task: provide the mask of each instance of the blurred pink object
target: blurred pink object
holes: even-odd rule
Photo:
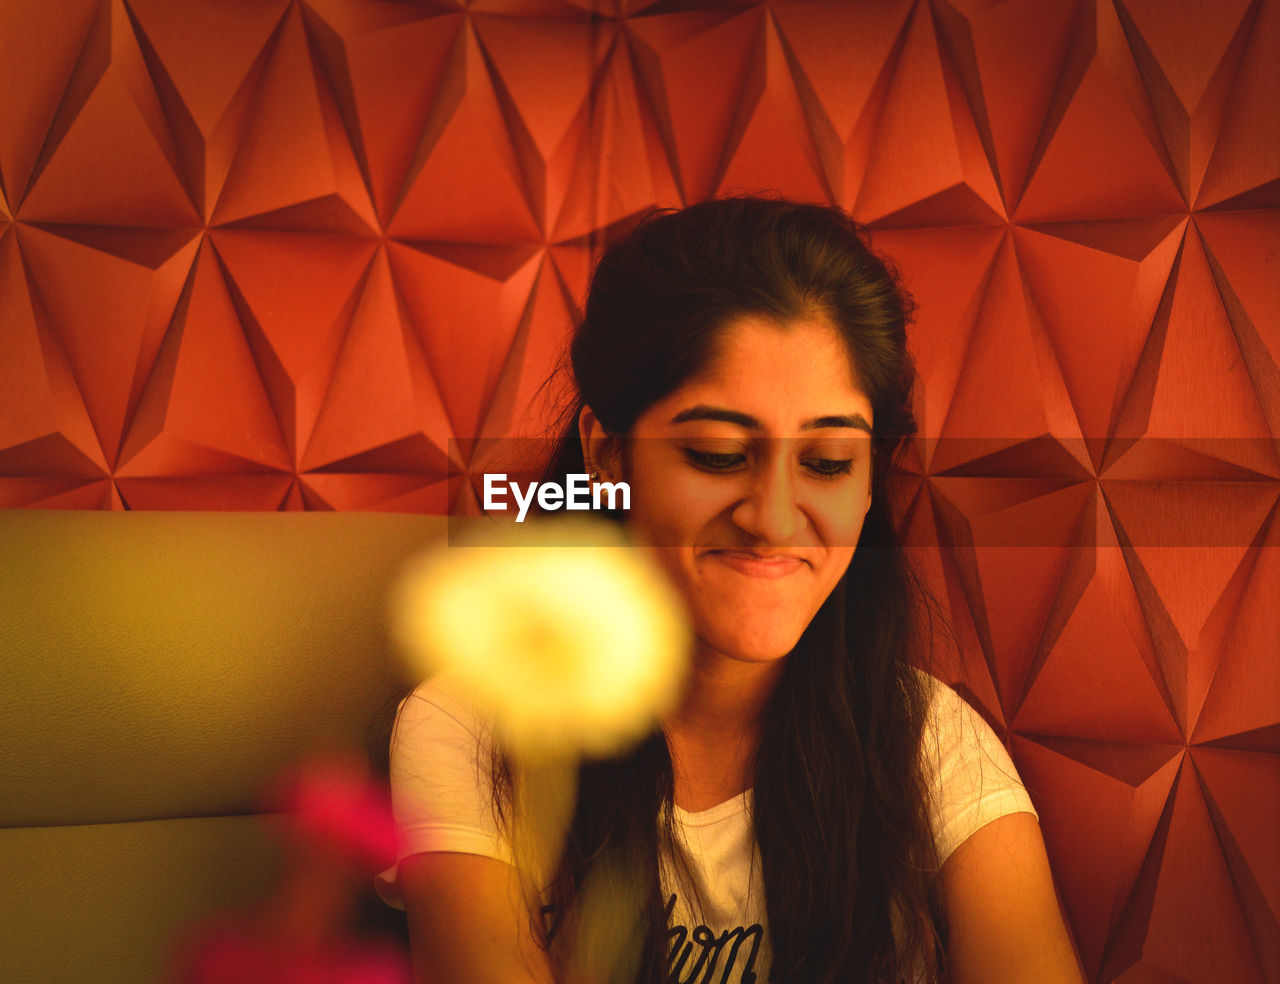
[[[292,835],[320,842],[335,849],[347,852],[371,871],[377,871],[396,859],[400,836],[394,822],[388,789],[370,775],[363,763],[351,758],[335,757],[316,757],[302,762],[279,777],[267,799],[267,807],[282,813]]]
[[[358,900],[372,891],[372,874],[395,859],[399,840],[387,792],[358,759],[339,757],[314,757],[297,764],[275,780],[263,806],[277,814],[271,821],[283,844],[281,873],[274,889],[265,899],[240,911],[220,915],[197,927],[176,950],[171,979],[176,984],[410,984],[412,977],[407,947],[393,938],[359,933],[355,918]]]
[[[252,924],[251,918],[239,918],[209,925],[188,944],[177,979],[180,984],[409,984],[412,980],[408,956],[395,944],[383,941],[346,939],[312,945],[275,936],[269,928]]]

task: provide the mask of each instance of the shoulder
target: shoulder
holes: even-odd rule
[[[449,852],[487,857],[511,864],[510,846],[498,828],[493,812],[492,757],[487,725],[466,693],[447,679],[433,678],[417,686],[400,704],[390,746],[390,784],[393,808],[402,839],[398,860],[419,853]],[[379,875],[377,885],[382,896],[393,905],[404,905],[397,864]]]
[[[410,797],[433,801],[437,810],[443,802],[454,800],[460,790],[475,790],[478,799],[486,801],[492,798],[488,782],[493,758],[492,728],[466,691],[447,678],[433,677],[416,687],[400,704],[390,740],[390,778],[393,800],[398,808],[407,805]]]
[[[926,717],[922,734],[922,754],[937,766],[957,765],[956,756],[977,755],[991,752],[993,745],[1004,751],[997,735],[973,706],[952,687],[936,677],[917,669],[916,673],[923,681],[928,703]]]
[[[422,743],[452,739],[474,746],[484,746],[489,743],[491,727],[485,716],[467,691],[456,681],[444,675],[436,675],[422,682],[402,699],[398,707],[391,735],[391,752],[393,760],[398,752]]]
[[[928,724],[936,733],[939,738],[960,741],[999,740],[983,713],[951,685],[938,678],[927,674],[930,690],[930,709]]]
[[[950,686],[925,673],[930,704],[921,741],[921,756],[929,792],[935,839],[940,862],[945,861],[956,848],[981,827],[1002,816],[1018,812],[1036,813],[1011,757],[996,733],[975,709]]]

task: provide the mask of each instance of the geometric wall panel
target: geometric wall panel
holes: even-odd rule
[[[971,697],[1006,739],[1035,797],[1071,927],[1091,981],[1280,981],[1280,559],[1280,1],[1012,0],[1002,1],[686,0],[237,0],[204,5],[147,0],[63,0],[55,18],[36,0],[0,3],[0,505],[5,508],[475,511],[469,476],[493,463],[497,438],[539,435],[549,408],[530,403],[559,356],[602,243],[648,209],[743,191],[772,191],[849,208],[896,263],[916,301],[919,436],[897,481],[904,535],[948,614],[955,643],[936,668]]]

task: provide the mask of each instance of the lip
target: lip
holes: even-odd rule
[[[793,573],[805,566],[805,561],[797,557],[789,555],[763,555],[747,550],[715,550],[708,553],[711,557],[739,572],[750,576],[766,578],[780,578]]]

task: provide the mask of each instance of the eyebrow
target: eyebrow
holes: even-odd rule
[[[763,426],[759,420],[745,413],[725,408],[700,404],[677,413],[670,421],[671,425],[698,420],[709,420],[729,423],[751,430],[764,430]],[[802,430],[833,428],[850,428],[872,433],[872,427],[860,413],[845,415],[825,415],[802,422],[800,426]]]

